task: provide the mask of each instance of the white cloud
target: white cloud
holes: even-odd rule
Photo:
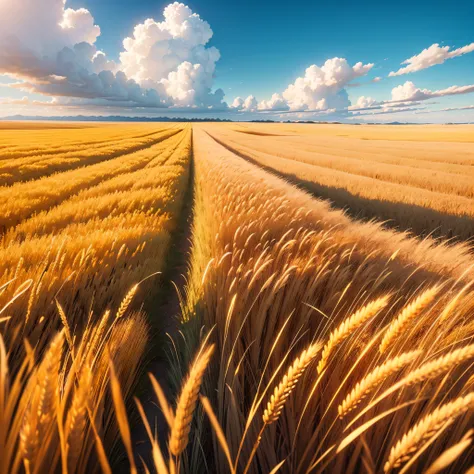
[[[120,54],[121,68],[127,75],[141,85],[148,87],[154,87],[158,84],[162,84],[167,94],[177,106],[222,107],[223,91],[219,90],[215,93],[211,92],[216,63],[220,57],[219,51],[214,47],[206,47],[213,34],[210,25],[188,7],[181,3],[175,2],[164,9],[164,21],[158,22],[153,19],[148,19],[134,28],[133,37],[126,38],[123,43],[125,51]]]
[[[258,105],[257,99],[252,95],[249,95],[245,100],[242,107],[242,110],[247,111],[253,111],[257,109]]]
[[[414,101],[421,101],[433,98],[454,95],[459,95],[474,92],[474,84],[465,86],[452,86],[445,89],[434,91],[427,89],[421,89],[416,87],[414,83],[410,81],[406,81],[403,85],[400,85],[392,89],[392,102],[400,102],[405,101],[409,102]]]
[[[401,64],[407,64],[407,66],[402,68],[395,72],[390,72],[389,76],[392,77],[411,73],[425,69],[445,62],[446,60],[472,52],[474,52],[474,43],[469,44],[460,48],[450,51],[450,46],[441,47],[436,43],[425,49],[420,53],[402,62]]]
[[[403,106],[405,107],[377,107],[376,110],[367,109],[364,111],[357,112],[352,114],[350,118],[354,118],[359,117],[359,118],[375,116],[376,115],[389,115],[393,114],[411,112],[416,113],[424,109],[419,107],[409,107]]]
[[[240,97],[236,97],[232,103],[230,107],[238,110],[241,110],[245,100]]]
[[[350,66],[345,58],[337,58],[328,59],[321,67],[312,65],[306,69],[304,76],[296,79],[294,83],[290,84],[282,94],[273,94],[269,101],[262,100],[258,105],[258,111],[263,112],[268,111],[292,113],[304,112],[309,113],[315,113],[328,112],[333,114],[335,110],[344,110],[351,105],[347,92],[345,88],[352,80],[365,75],[372,69],[373,64],[365,64],[358,62],[354,66]],[[234,108],[242,110],[255,110],[255,103],[251,108],[245,107],[244,103],[241,98],[236,98],[233,104]]]
[[[58,100],[54,98],[50,101],[44,101],[32,100],[27,96],[22,97],[24,98],[18,99],[7,98],[5,99],[0,99],[0,105],[21,105],[28,106],[26,105],[47,106],[55,106],[58,104]]]
[[[291,110],[322,110],[330,108],[342,109],[350,105],[347,93],[344,88],[349,82],[358,77],[366,75],[374,65],[372,64],[364,64],[360,62],[351,67],[348,63],[346,59],[337,57],[328,60],[320,67],[313,65],[307,68],[303,77],[297,78],[295,82],[289,85],[282,95],[287,102]]]
[[[258,109],[262,111],[285,111],[289,110],[289,106],[286,100],[279,94],[274,93],[271,98],[271,99],[267,101],[263,100],[258,105]]]
[[[357,110],[370,108],[377,105],[378,103],[376,100],[370,97],[360,96],[355,104],[348,107],[348,110]]]
[[[253,112],[257,110],[258,108],[258,102],[256,98],[252,95],[249,95],[245,100],[240,97],[236,97],[233,102],[231,106],[231,108],[232,108],[238,111]]]
[[[151,19],[135,27],[133,38],[127,38],[124,42],[125,51],[121,54],[119,65],[109,60],[94,44],[101,31],[88,10],[66,8],[64,0],[23,0],[16,2],[0,1],[0,72],[22,80],[13,87],[46,95],[106,100],[112,105],[125,103],[132,106],[147,107],[183,107],[222,110],[227,107],[223,100],[223,90],[212,91],[215,64],[220,56],[217,49],[204,47],[213,34],[210,25],[183,4],[175,2],[164,9],[164,21],[160,22]]]
[[[52,57],[64,47],[71,47],[80,42],[94,43],[100,34],[100,28],[94,24],[94,19],[88,10],[84,9],[75,10],[71,9],[65,9],[64,0],[23,0],[19,1],[0,1],[0,43],[2,50],[0,57],[1,65],[5,64],[8,60],[12,60],[11,53],[29,52],[40,58],[44,56]]]
[[[455,111],[470,110],[474,110],[474,105],[467,105],[469,106],[453,107],[449,108],[445,108],[441,109],[442,112],[451,111]]]

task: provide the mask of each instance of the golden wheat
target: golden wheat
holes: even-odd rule
[[[325,344],[317,369],[320,374],[326,366],[330,356],[341,342],[343,341],[363,324],[385,308],[389,301],[389,296],[386,295],[376,300],[372,301],[346,319],[330,334],[328,342]]]
[[[347,128],[346,148],[332,127],[238,124],[182,126],[57,126],[63,142],[50,145],[52,134],[47,125],[21,125],[18,131],[0,125],[0,174],[9,186],[0,187],[1,224],[0,272],[0,474],[28,472],[112,472],[124,447],[132,473],[138,472],[139,447],[127,402],[133,394],[148,339],[147,315],[133,310],[155,289],[150,275],[163,271],[189,184],[194,186],[194,212],[188,284],[179,298],[182,324],[170,348],[170,373],[151,375],[151,385],[164,414],[165,427],[153,427],[147,407],[135,399],[150,445],[150,457],[143,461],[143,470],[167,474],[184,472],[283,473],[386,471],[394,469],[463,472],[471,455],[472,370],[474,323],[473,258],[468,245],[411,237],[375,223],[357,221],[260,167],[270,168],[318,194],[326,185],[328,197],[335,196],[337,206],[348,205],[355,214],[361,205],[371,217],[389,214],[422,235],[441,223],[443,235],[454,221],[453,236],[467,236],[470,231],[470,164],[474,159],[468,148],[472,140],[463,130],[453,129],[452,157],[426,140],[424,128],[419,138],[409,127],[405,134],[420,143],[407,144],[399,129],[379,127]],[[174,411],[158,381],[168,374],[177,393]],[[196,408],[200,390],[210,395],[201,399],[207,419]],[[196,178],[190,184],[191,154]],[[30,134],[23,144],[13,138]],[[445,142],[452,135],[437,131]],[[168,425],[168,439],[160,435]],[[308,368],[320,357],[316,369]]]
[[[419,296],[414,301],[404,308],[394,321],[392,321],[383,338],[379,347],[380,352],[383,353],[386,351],[393,341],[397,339],[406,329],[409,324],[420,315],[425,308],[431,303],[440,289],[440,288],[436,286],[425,291]]]
[[[474,392],[450,402],[442,405],[422,419],[406,433],[403,436],[392,448],[388,459],[384,467],[385,473],[397,467],[409,460],[411,456],[422,442],[434,434],[446,424],[450,424],[458,417],[474,406]]]
[[[412,351],[404,353],[389,360],[376,368],[357,383],[350,393],[346,397],[342,403],[338,406],[339,415],[343,417],[352,410],[354,410],[369,394],[372,391],[391,375],[399,371],[415,359],[420,353],[420,351]]]
[[[472,257],[463,245],[447,246],[429,239],[417,240],[370,223],[357,222],[232,153],[204,132],[209,126],[195,126],[193,138],[196,175],[195,219],[193,226],[193,249],[186,304],[183,315],[186,346],[198,340],[195,327],[212,328],[221,361],[212,367],[213,375],[205,383],[205,390],[217,395],[208,402],[215,406],[215,415],[209,416],[215,432],[214,456],[205,460],[214,472],[249,472],[254,468],[269,473],[285,459],[280,471],[289,473],[324,472],[353,472],[359,461],[380,470],[392,446],[402,434],[407,418],[415,423],[424,416],[421,401],[428,398],[433,409],[456,396],[467,378],[459,364],[470,357],[454,356],[446,375],[438,385],[422,384],[415,401],[407,377],[441,357],[435,347],[458,348],[474,331],[474,325],[468,316],[474,308],[474,296],[469,286],[449,308],[451,321],[449,326],[436,323],[449,303],[471,279]],[[278,413],[278,423],[269,423],[268,402],[279,383],[276,379],[287,363],[294,346],[308,346],[312,340],[327,340],[321,356],[321,373],[308,371],[299,379],[300,389],[284,400],[285,409]],[[391,339],[388,351],[380,353],[379,347],[389,327],[418,297],[427,304],[422,311],[416,306],[403,321],[406,328],[397,339]],[[363,316],[352,311],[381,299],[383,304]],[[339,415],[358,406],[362,408],[353,421],[345,423]],[[428,460],[433,461],[439,454],[439,444],[435,443],[429,451]],[[387,396],[398,388],[407,387],[397,393],[399,407]],[[188,462],[198,470],[200,456],[193,454]],[[366,401],[380,387],[385,397]],[[352,449],[335,449],[346,437]],[[430,299],[419,288],[430,288],[434,296]],[[200,444],[196,444],[188,452],[197,454]],[[401,374],[401,368],[410,366],[408,375]],[[461,425],[449,440],[463,432]],[[205,412],[212,413],[209,403]],[[443,291],[434,292],[442,284]]]
[[[240,127],[218,124],[205,126],[209,133],[234,152],[282,175],[320,197],[328,199],[339,208],[347,208],[353,215],[370,219],[375,217],[401,228],[425,235],[437,235],[467,239],[473,236],[472,219],[474,215],[471,164],[474,158],[468,149],[470,140],[462,133],[464,143],[451,143],[450,134],[439,132],[446,142],[436,146],[427,143],[423,134],[418,134],[411,140],[404,143],[402,138],[394,142],[391,137],[399,131],[388,129],[378,130],[363,128],[361,133],[350,129],[342,140],[336,132],[339,127],[323,126],[329,136],[321,135],[321,130],[311,127],[288,130],[288,126],[275,124],[269,129],[270,133],[253,132],[253,127],[259,130],[262,126]],[[379,134],[384,137],[385,142],[378,139]],[[403,134],[410,134],[404,129]]]
[[[176,410],[170,434],[169,445],[170,452],[177,457],[183,452],[187,445],[192,419],[196,405],[203,376],[214,350],[214,345],[203,348],[191,365],[187,379],[184,383],[177,402]]]
[[[270,424],[278,420],[285,403],[288,398],[306,369],[320,351],[322,345],[319,343],[315,343],[304,349],[301,353],[293,362],[287,371],[279,384],[275,387],[274,391],[269,400],[263,414],[263,423]]]

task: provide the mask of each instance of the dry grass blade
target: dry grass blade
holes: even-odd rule
[[[204,373],[210,361],[214,349],[214,345],[202,349],[197,356],[191,367],[187,378],[183,385],[178,399],[175,416],[170,436],[169,445],[170,452],[177,457],[182,453],[187,446],[191,423]]]
[[[88,413],[89,417],[90,425],[94,435],[95,445],[98,458],[103,474],[112,474],[112,470],[110,466],[102,440],[99,434],[96,426],[95,421],[90,409],[88,409]]]
[[[269,400],[263,414],[263,422],[266,424],[270,424],[278,420],[285,403],[304,372],[320,351],[322,344],[317,342],[304,349],[295,360],[283,377],[279,384],[275,387],[274,391]]]
[[[388,472],[393,469],[408,461],[423,441],[427,439],[433,435],[447,423],[452,423],[455,419],[474,407],[474,391],[467,395],[445,404],[439,407],[421,420],[406,433],[403,436],[392,448],[387,461],[384,467],[384,471]]]
[[[450,447],[443,452],[430,466],[425,472],[424,474],[436,474],[442,471],[448,467],[459,458],[466,449],[470,446],[472,442],[473,431],[471,428],[466,434],[461,441]]]
[[[154,391],[159,403],[166,420],[170,428],[172,428],[174,421],[174,414],[172,409],[169,405],[165,395],[160,385],[154,376],[150,372],[149,377],[151,381]]]
[[[207,415],[215,432],[220,445],[223,450],[227,460],[229,468],[231,473],[235,472],[229,446],[228,445],[225,435],[213,410],[209,400],[207,397],[201,396],[200,400]]]
[[[351,334],[364,323],[375,315],[384,308],[385,308],[389,301],[389,295],[386,295],[369,303],[345,320],[331,333],[328,341],[324,347],[321,358],[318,364],[318,372],[319,374],[324,370],[331,355],[339,344],[345,340]]]
[[[29,280],[25,281],[16,291],[13,297],[4,305],[2,309],[0,309],[0,315],[29,289],[33,283],[33,280]]]
[[[116,417],[119,427],[122,439],[126,449],[130,464],[131,473],[136,474],[137,470],[135,462],[132,444],[130,429],[127,416],[119,381],[118,381],[112,361],[110,360],[109,364],[110,382]]]
[[[137,406],[143,423],[147,432],[152,448],[153,460],[156,470],[158,474],[168,474],[169,472],[161,450],[158,442],[153,435],[145,412],[142,405],[136,397],[135,400]]]

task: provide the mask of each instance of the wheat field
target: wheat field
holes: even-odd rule
[[[37,124],[0,122],[0,336],[0,473],[156,472],[160,474],[195,473],[296,473],[473,472],[474,404],[474,253],[470,238],[474,236],[474,158],[472,126],[372,126],[232,123],[224,124]],[[186,283],[166,286],[175,252],[182,261]],[[163,287],[165,301],[177,303],[158,305],[156,293]],[[179,239],[190,242],[190,252],[176,245]]]
[[[321,125],[315,128],[310,125],[300,125],[302,130],[296,133],[293,125],[256,125],[251,131],[243,125],[218,124],[207,127],[208,133],[235,153],[279,174],[320,197],[331,200],[337,207],[346,209],[355,217],[368,219],[375,218],[385,221],[402,230],[410,230],[419,235],[429,235],[466,239],[474,237],[473,217],[474,173],[472,166],[474,161],[472,126],[456,126],[451,134],[448,127],[431,126],[407,127],[379,126]]]

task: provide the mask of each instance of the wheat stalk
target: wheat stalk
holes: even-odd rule
[[[169,447],[171,453],[177,457],[182,453],[187,446],[191,423],[204,373],[210,361],[214,348],[214,344],[209,347],[202,349],[196,358],[191,367],[187,378],[183,385],[177,404],[176,412],[170,434]]]
[[[393,358],[378,366],[360,381],[356,385],[339,406],[338,411],[341,418],[354,409],[361,403],[364,398],[386,379],[391,375],[397,372],[416,358],[420,353],[420,351],[412,351]]]
[[[470,429],[472,430],[467,431],[461,440],[457,443],[443,451],[439,457],[435,460],[425,472],[424,474],[436,474],[442,471],[448,467],[458,459],[463,453],[471,444],[473,440],[472,438],[474,433],[474,430]]]
[[[37,373],[37,380],[38,384],[33,391],[30,403],[28,409],[25,413],[20,433],[20,446],[26,470],[31,465],[35,463],[39,447],[39,443],[43,441],[53,414],[55,409],[55,398],[58,393],[58,380],[61,362],[63,345],[63,332],[59,332],[52,341],[41,365]]]
[[[68,465],[70,466],[70,471],[74,473],[74,468],[81,451],[84,442],[83,437],[86,424],[89,393],[92,380],[91,368],[88,363],[82,368],[83,372],[80,378],[68,415],[66,424]]]
[[[474,391],[467,395],[445,404],[439,407],[425,417],[414,426],[392,447],[387,461],[384,467],[384,471],[387,472],[394,468],[398,467],[409,460],[420,445],[424,441],[433,435],[446,424],[452,423],[456,418],[474,407]]]
[[[280,383],[276,386],[272,395],[271,396],[263,415],[263,422],[266,424],[270,424],[277,421],[288,398],[295,387],[298,381],[308,366],[320,351],[322,344],[318,342],[311,345],[301,352],[301,353],[295,360],[283,377]]]
[[[354,331],[358,328],[365,322],[376,314],[388,304],[389,299],[389,295],[386,295],[370,302],[359,310],[346,319],[331,333],[328,341],[324,347],[321,358],[318,364],[318,373],[320,374],[326,366],[330,356],[337,346],[342,342]]]
[[[431,303],[436,295],[440,291],[440,286],[435,286],[426,290],[411,303],[404,307],[397,317],[392,321],[383,338],[379,347],[380,353],[384,353],[395,339],[397,339],[407,327],[411,321],[421,314],[424,309]]]

